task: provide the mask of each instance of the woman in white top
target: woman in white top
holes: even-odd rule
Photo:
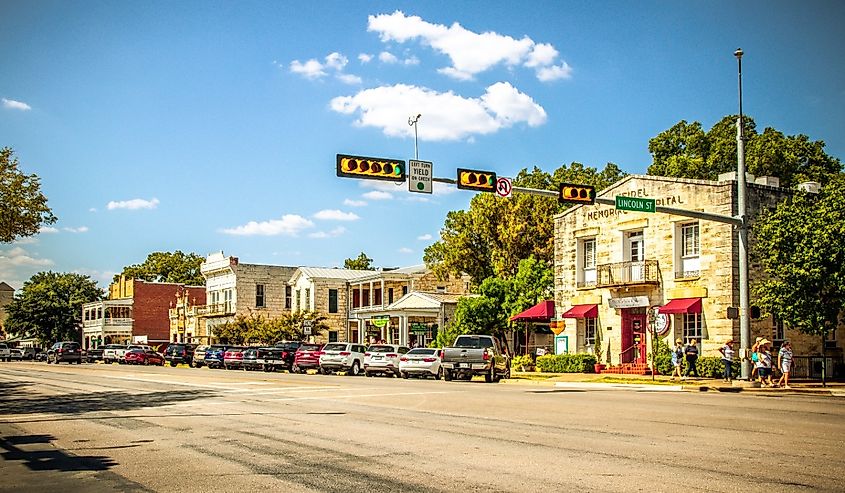
[[[722,361],[724,365],[724,369],[723,378],[725,382],[731,382],[732,378],[732,364],[735,352],[732,346],[734,342],[732,339],[728,339],[723,347],[719,348],[719,350],[722,355]]]

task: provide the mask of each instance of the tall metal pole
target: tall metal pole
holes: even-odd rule
[[[415,160],[419,160],[418,151],[418,132],[417,128],[418,126],[418,122],[422,114],[417,114],[419,115],[409,117],[408,122],[409,126],[413,126],[415,134]]]
[[[748,252],[747,192],[744,140],[744,127],[742,103],[742,81],[741,62],[743,54],[742,48],[738,48],[734,53],[738,61],[739,116],[737,122],[737,151],[738,155],[737,172],[737,188],[738,218],[742,221],[738,229],[739,265],[739,284],[740,308],[739,312],[740,330],[740,354],[743,356],[741,374],[742,379],[749,380],[751,375],[751,360],[745,357],[749,354],[751,336],[750,325]]]

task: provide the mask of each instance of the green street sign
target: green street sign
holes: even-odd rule
[[[656,201],[654,199],[620,196],[615,196],[615,208],[618,210],[624,210],[629,211],[654,213],[656,210]]]

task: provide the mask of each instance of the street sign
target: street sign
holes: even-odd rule
[[[656,210],[656,203],[655,199],[641,198],[636,197],[616,196],[615,199],[615,208],[618,210],[622,210],[638,212],[645,212],[654,213]]]
[[[510,179],[505,177],[498,177],[496,184],[496,191],[497,195],[501,197],[506,198],[510,196],[512,192],[512,183]]]
[[[302,323],[303,334],[306,335],[311,335],[312,332],[313,322],[312,320],[304,320]]]
[[[410,192],[425,193],[432,194],[432,163],[430,162],[415,160],[409,160],[409,179],[408,183]]]

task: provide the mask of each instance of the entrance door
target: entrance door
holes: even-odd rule
[[[626,363],[647,364],[646,342],[647,328],[646,321],[646,314],[644,308],[622,309],[622,349],[621,362]]]

